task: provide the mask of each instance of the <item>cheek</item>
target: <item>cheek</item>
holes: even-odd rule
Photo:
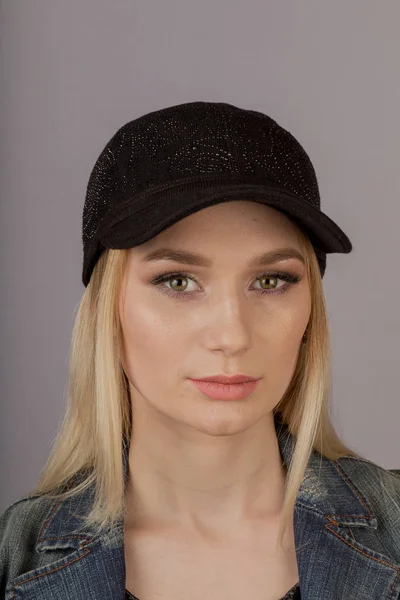
[[[300,303],[295,307],[291,306],[281,311],[269,315],[269,318],[260,322],[262,339],[258,341],[263,357],[263,368],[270,387],[276,397],[281,397],[293,376],[296,367],[301,346],[301,340],[310,317],[310,307],[306,302],[303,307]]]
[[[125,360],[127,368],[130,374],[137,373],[143,374],[150,372],[154,374],[154,370],[172,373],[172,368],[181,363],[185,352],[184,347],[184,326],[176,317],[173,322],[167,318],[144,303],[133,303],[126,307],[121,322],[123,335]]]

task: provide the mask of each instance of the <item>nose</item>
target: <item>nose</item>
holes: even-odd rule
[[[252,341],[254,324],[252,318],[252,309],[246,306],[246,302],[241,302],[238,296],[225,297],[220,303],[216,303],[208,308],[207,327],[209,346],[215,349],[221,349],[228,354],[236,354],[244,351],[251,347]]]

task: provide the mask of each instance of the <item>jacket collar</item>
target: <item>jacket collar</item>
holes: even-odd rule
[[[380,600],[398,597],[392,594],[398,572],[394,565],[377,558],[377,552],[357,542],[351,530],[357,528],[376,530],[378,526],[377,517],[368,499],[347,476],[337,461],[331,461],[314,450],[308,463],[296,500],[294,515],[294,530],[302,600],[319,600],[325,597],[335,600]],[[121,520],[113,530],[99,534],[91,528],[83,526],[79,516],[87,513],[93,499],[93,489],[89,489],[70,499],[57,502],[51,509],[42,527],[36,547],[37,552],[71,549],[75,551],[72,558],[70,553],[65,560],[67,569],[48,571],[56,582],[58,576],[64,577],[62,588],[71,590],[65,599],[80,598],[77,586],[80,578],[87,574],[90,581],[94,574],[103,580],[96,583],[96,589],[105,591],[103,595],[88,591],[85,598],[92,599],[114,598],[123,600],[125,587],[124,524]],[[286,464],[290,463],[296,440],[287,427],[276,416],[275,423],[281,455]],[[124,454],[124,472],[126,478],[128,462],[128,446]],[[41,591],[42,595],[36,590],[37,598],[53,598]],[[40,577],[35,584],[45,586],[45,577]]]

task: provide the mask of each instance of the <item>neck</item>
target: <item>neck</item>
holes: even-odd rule
[[[233,435],[212,436],[181,423],[171,425],[171,420],[161,414],[146,403],[139,406],[135,403],[132,433],[129,451],[129,471],[125,523],[127,528],[164,528],[179,527],[202,536],[208,531],[223,533],[232,531],[232,527],[243,527],[279,517],[283,501],[286,471],[281,458],[272,412],[268,414],[249,429]]]

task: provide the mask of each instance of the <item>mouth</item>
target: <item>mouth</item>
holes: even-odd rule
[[[217,381],[213,381],[197,380],[191,379],[194,386],[203,394],[211,398],[218,400],[239,400],[245,398],[255,391],[260,380],[250,379],[240,383],[221,383]]]
[[[258,380],[259,378],[254,377],[241,374],[233,375],[230,376],[221,374],[222,375],[208,376],[197,378],[190,378],[194,381],[206,382],[210,382],[224,384],[237,384],[246,383]]]

